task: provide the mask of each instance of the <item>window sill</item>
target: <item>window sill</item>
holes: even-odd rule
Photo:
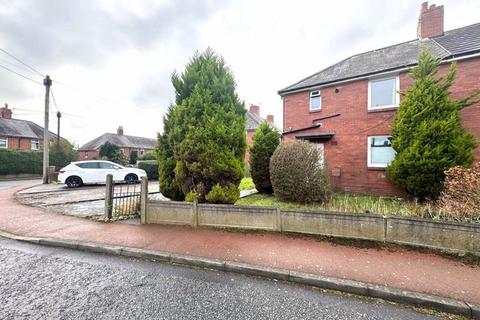
[[[369,166],[368,165],[367,170],[372,171],[385,171],[386,169],[386,167],[374,166]]]
[[[310,110],[309,108],[309,113],[317,113],[322,111],[322,109],[314,110]]]
[[[398,108],[398,106],[392,106],[394,107],[389,107],[374,109],[369,109],[367,110],[369,114],[370,113],[381,112],[396,111]]]

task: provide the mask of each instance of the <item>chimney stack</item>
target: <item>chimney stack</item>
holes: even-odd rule
[[[266,120],[269,124],[274,124],[274,116],[270,114],[268,114]]]
[[[438,36],[443,35],[444,31],[444,6],[437,6],[434,4],[428,6],[428,2],[423,2],[421,5],[420,15],[418,20],[417,31],[417,35],[419,39],[429,38]]]
[[[117,135],[123,135],[124,133],[123,127],[121,126],[119,126],[117,130]]]
[[[12,110],[8,108],[8,104],[6,102],[5,105],[3,108],[0,108],[0,117],[6,119],[11,119],[12,117]]]
[[[249,109],[249,111],[257,115],[258,116],[260,116],[260,107],[255,105],[251,105]]]

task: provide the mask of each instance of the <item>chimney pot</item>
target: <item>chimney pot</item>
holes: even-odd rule
[[[443,35],[444,31],[444,9],[443,5],[439,6],[433,4],[428,7],[428,2],[424,2],[421,6],[420,15],[418,19],[417,31],[417,35],[419,39],[435,37],[438,36]]]
[[[121,126],[119,126],[117,130],[117,135],[123,135],[124,133],[123,127]]]
[[[428,1],[425,1],[427,2],[423,2],[421,5],[421,9],[420,12],[423,13],[427,11],[428,11]]]
[[[256,105],[251,105],[249,109],[249,111],[257,115],[258,117],[260,114],[260,107]]]
[[[267,118],[266,121],[271,124],[275,123],[274,122],[274,116],[270,114],[268,116],[267,114]]]

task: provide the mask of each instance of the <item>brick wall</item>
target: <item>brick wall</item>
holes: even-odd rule
[[[31,143],[32,139],[30,138],[10,137],[8,137],[8,149],[14,149],[31,150]],[[42,150],[43,146],[43,140],[39,140],[40,144],[39,146],[39,150]]]
[[[310,126],[314,119],[337,113],[342,115],[319,121],[323,127],[300,132],[299,134],[326,132],[335,132],[334,138],[324,143],[325,160],[331,174],[333,183],[337,190],[371,194],[402,195],[401,191],[392,185],[386,177],[384,169],[373,169],[367,167],[367,152],[368,136],[389,134],[392,121],[396,110],[378,111],[373,112],[367,110],[368,96],[368,80],[361,80],[355,82],[347,83],[321,89],[322,99],[322,110],[317,112],[309,112],[309,92],[294,93],[284,97],[284,131]],[[480,88],[480,59],[458,61],[456,81],[451,89],[453,98],[462,97]],[[462,125],[480,140],[480,106],[476,105],[462,111]],[[410,87],[412,80],[406,72],[400,75],[400,90],[405,91]],[[295,139],[296,133],[283,136],[285,140]],[[442,65],[440,74],[446,73],[449,65]],[[476,148],[475,153],[476,159],[480,161],[480,149]]]
[[[245,154],[245,162],[247,163],[249,162],[250,154],[249,150],[253,145],[253,136],[255,132],[255,131],[251,130],[253,131],[246,131],[247,148]]]

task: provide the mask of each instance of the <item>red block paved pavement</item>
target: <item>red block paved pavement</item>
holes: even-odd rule
[[[194,229],[186,227],[159,225],[134,225],[114,223],[107,224],[70,216],[59,215],[40,208],[29,207],[16,203],[13,194],[23,188],[19,187],[0,191],[0,229],[17,235],[37,237],[47,237],[100,243],[150,249],[167,252],[214,258],[305,272],[372,283],[457,299],[473,303],[480,303],[480,268],[467,265],[432,254],[427,254],[401,249],[392,250],[367,248],[362,249],[306,238],[293,237],[272,233],[240,233],[206,229]]]

